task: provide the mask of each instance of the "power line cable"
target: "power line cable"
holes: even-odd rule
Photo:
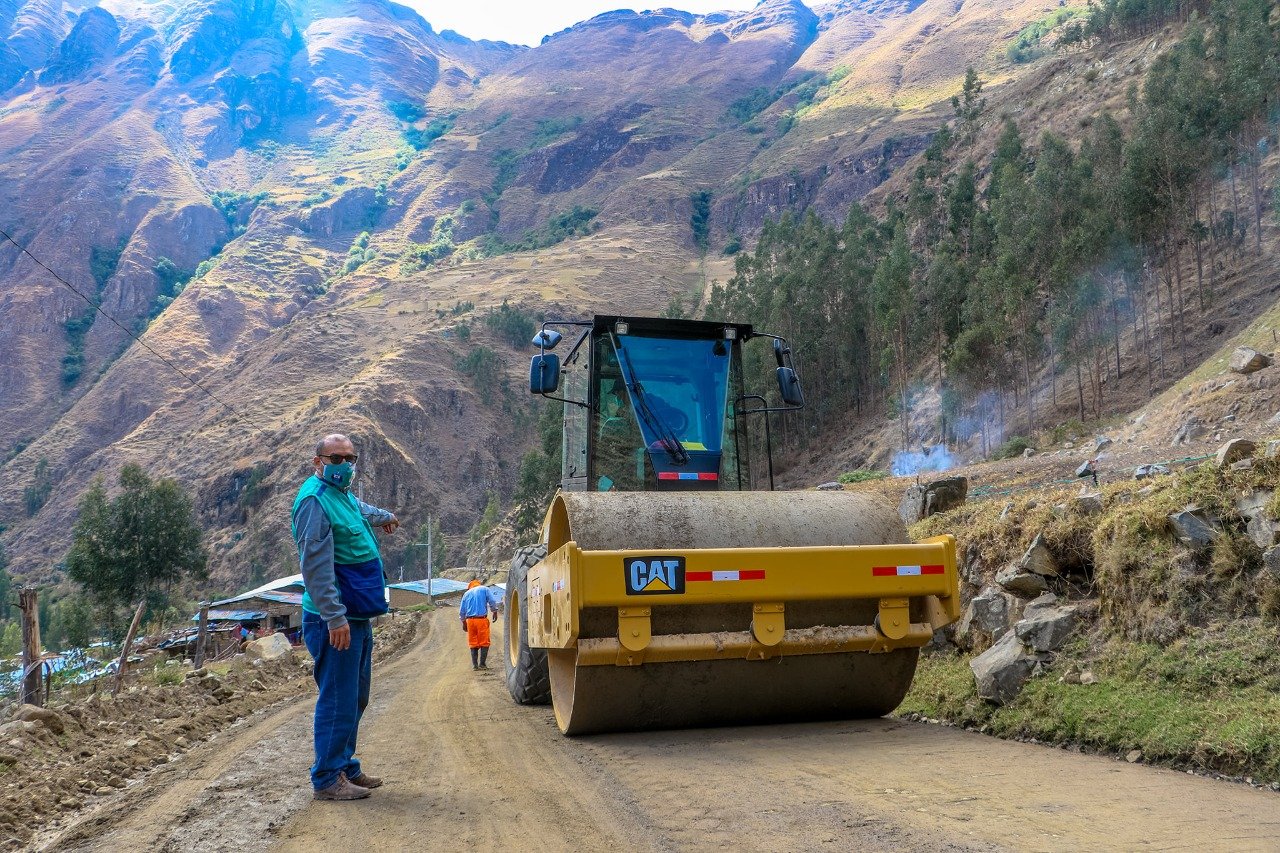
[[[82,299],[94,309],[164,364],[176,374],[201,391],[232,414],[239,422],[259,433],[264,433],[261,429],[250,422],[232,407],[194,378],[182,370],[169,359],[152,348],[137,334],[103,310],[99,302],[83,293],[34,255],[24,246],[19,243],[4,229],[0,228],[0,235],[47,272],[55,279]]]

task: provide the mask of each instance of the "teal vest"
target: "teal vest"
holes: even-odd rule
[[[326,483],[313,475],[303,483],[294,502],[291,515],[295,516],[302,501],[309,497],[316,496],[330,523],[334,545],[334,564],[353,565],[380,558],[377,542],[371,527],[361,513],[353,495]],[[305,611],[318,612],[308,594],[304,592],[302,603]],[[293,532],[296,541],[296,523]]]

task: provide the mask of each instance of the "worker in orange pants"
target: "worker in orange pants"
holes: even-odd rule
[[[487,658],[490,645],[490,618],[496,622],[500,605],[502,601],[502,591],[492,585],[483,587],[479,580],[472,580],[459,605],[459,614],[463,630],[467,633],[473,670],[487,670]]]

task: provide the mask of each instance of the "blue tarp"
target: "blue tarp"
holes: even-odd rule
[[[208,615],[209,621],[258,621],[266,618],[267,614],[261,611],[239,610],[210,609]],[[192,617],[192,621],[199,621],[199,613]]]
[[[467,587],[466,583],[443,578],[432,578],[430,595],[442,595],[465,591]],[[389,588],[403,589],[425,595],[428,595],[427,580],[419,580],[390,584]]]

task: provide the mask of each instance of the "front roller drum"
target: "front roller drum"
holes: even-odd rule
[[[577,649],[548,651],[548,663],[554,712],[560,729],[567,735],[639,730],[758,724],[881,717],[898,707],[911,685],[920,650],[905,648],[882,654],[857,653],[804,655],[763,661],[719,660],[667,663],[625,667],[576,664]]]

